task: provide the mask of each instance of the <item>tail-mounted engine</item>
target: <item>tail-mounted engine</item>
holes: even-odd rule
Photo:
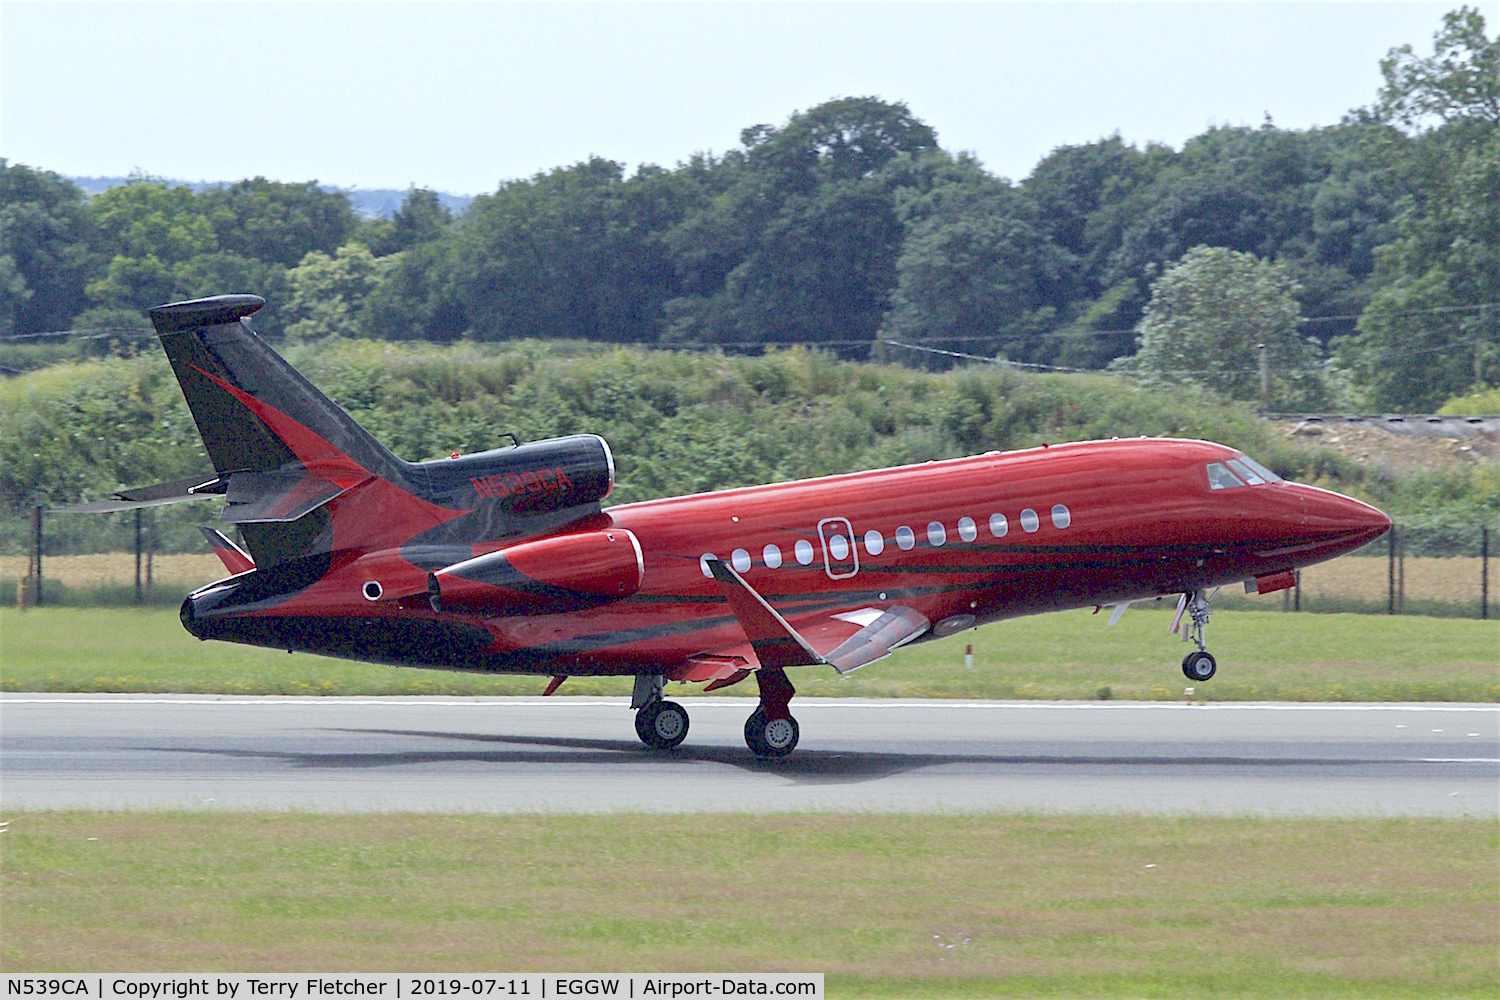
[[[607,443],[598,435],[585,434],[547,440],[455,458],[423,462],[408,467],[421,493],[428,499],[445,506],[464,508],[489,507],[510,515],[535,515],[596,503],[606,498],[613,489],[615,472],[612,454]]]
[[[628,597],[640,587],[645,572],[640,544],[629,530],[607,529],[543,538],[514,545],[502,550],[467,560],[428,574],[428,597],[434,611],[495,616],[556,613],[577,610]]]

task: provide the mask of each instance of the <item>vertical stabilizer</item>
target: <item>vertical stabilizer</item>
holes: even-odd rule
[[[400,484],[405,480],[403,464],[361,426],[284,361],[250,328],[248,317],[264,305],[264,299],[254,295],[226,295],[161,305],[148,312],[182,389],[213,465],[220,474],[235,472],[271,472],[298,464],[351,461],[369,472]]]

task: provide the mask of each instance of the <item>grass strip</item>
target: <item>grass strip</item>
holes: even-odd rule
[[[1,844],[6,970],[328,970],[825,971],[831,996],[1494,996],[1500,993],[1500,823],[1476,819],[1306,819],[1084,815],[487,815],[37,812],[11,814]]]
[[[0,611],[0,689],[7,691],[148,692],[308,695],[497,695],[541,693],[545,678],[483,675],[380,666],[194,639],[184,631],[174,611],[161,609],[42,608],[26,612]],[[1402,616],[1314,615],[1224,610],[1214,615],[1209,638],[1221,670],[1210,683],[1193,685],[1194,698],[1204,700],[1379,701],[1500,701],[1500,622]],[[843,678],[824,667],[796,670],[792,676],[801,696],[1181,700],[1187,685],[1178,665],[1187,647],[1166,634],[1169,610],[1131,610],[1111,629],[1102,614],[1068,612],[1009,621],[912,647]],[[630,681],[618,678],[574,678],[559,693],[629,695]],[[964,667],[964,649],[973,645],[973,669]],[[698,686],[673,687],[672,696],[692,694]]]

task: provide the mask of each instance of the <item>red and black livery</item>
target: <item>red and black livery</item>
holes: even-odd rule
[[[799,739],[786,669],[811,665],[852,671],[900,647],[1008,617],[1086,606],[1114,605],[1116,618],[1132,601],[1177,597],[1173,630],[1196,644],[1182,663],[1187,677],[1206,681],[1217,669],[1203,642],[1213,591],[1230,582],[1263,592],[1291,585],[1295,569],[1357,548],[1388,530],[1385,514],[1336,493],[1285,482],[1234,449],[1204,441],[1143,439],[1084,442],[609,507],[615,461],[602,437],[577,435],[422,463],[400,460],[275,353],[251,329],[249,317],[265,303],[255,295],[230,295],[159,306],[149,313],[213,462],[215,475],[134,490],[71,510],[116,510],[216,495],[226,501],[221,520],[238,528],[243,549],[217,529],[204,532],[232,575],[188,595],[180,617],[195,636],[407,666],[550,676],[549,693],[569,675],[634,675],[637,733],[652,747],[675,747],[687,734],[687,713],[661,696],[667,679],[725,686],[755,675],[762,703],[746,724],[746,741],[761,756],[789,753]]]

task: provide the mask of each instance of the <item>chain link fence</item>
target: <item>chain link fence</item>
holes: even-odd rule
[[[1226,593],[1217,601],[1221,606],[1318,613],[1410,614],[1441,617],[1486,618],[1500,616],[1493,593],[1495,547],[1500,537],[1494,527],[1484,524],[1461,525],[1413,522],[1395,524],[1388,534],[1354,553],[1300,570],[1297,587],[1274,594],[1251,596]]]
[[[0,594],[14,594],[18,605],[142,604],[175,605],[192,589],[224,576],[223,566],[214,555],[202,552],[195,524],[171,524],[167,532],[154,510],[87,518],[49,517],[38,508],[27,527],[27,554],[0,555]],[[1410,614],[1443,617],[1487,618],[1500,615],[1490,589],[1500,532],[1488,525],[1412,522],[1397,524],[1387,535],[1355,553],[1301,570],[1296,588],[1268,595],[1245,595],[1227,586],[1216,600],[1219,607],[1318,613]],[[90,536],[77,533],[80,521],[96,525]],[[48,527],[63,522],[64,529],[49,537]]]

